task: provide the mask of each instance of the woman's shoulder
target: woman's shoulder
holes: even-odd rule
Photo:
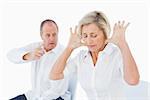
[[[81,47],[76,49],[72,52],[71,57],[72,58],[77,59],[81,59],[90,51],[85,47]]]
[[[81,57],[87,55],[89,53],[89,49],[86,47],[82,47],[82,48],[79,53],[78,55]]]
[[[104,50],[102,51],[105,53],[110,55],[113,54],[120,53],[120,50],[118,46],[112,43],[108,43]]]

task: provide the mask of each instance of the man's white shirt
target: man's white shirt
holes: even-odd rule
[[[22,63],[31,62],[31,76],[32,86],[32,90],[28,91],[25,95],[26,96],[28,100],[50,100],[55,99],[61,96],[64,100],[70,100],[71,96],[70,90],[69,92],[68,89],[68,80],[70,79],[66,78],[61,80],[55,80],[57,81],[51,80],[49,78],[49,73],[52,67],[56,60],[62,52],[65,49],[59,43],[55,48],[48,52],[44,52],[46,53],[38,60],[30,61],[23,60],[23,56],[27,53],[32,51],[41,46],[41,42],[37,42],[39,43],[34,43],[21,48],[16,48],[8,52],[7,56],[9,60],[15,63]]]

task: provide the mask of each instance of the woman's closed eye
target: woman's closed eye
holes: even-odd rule
[[[82,38],[87,38],[89,36],[87,34],[83,33],[82,36]]]
[[[90,37],[95,38],[97,37],[97,34],[91,34]]]
[[[93,33],[88,36],[88,35],[84,33],[83,35],[82,33],[82,38],[88,38],[86,37],[96,38],[97,36],[98,35]]]

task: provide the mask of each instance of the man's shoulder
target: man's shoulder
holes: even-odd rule
[[[33,42],[28,44],[28,45],[32,45],[37,46],[42,45],[42,41],[37,41],[39,42]]]
[[[42,45],[42,42],[31,42],[33,43],[29,43],[26,45],[24,46],[27,47],[36,48]]]

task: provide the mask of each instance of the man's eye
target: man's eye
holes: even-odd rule
[[[56,36],[56,34],[53,34],[53,36]]]
[[[50,37],[49,33],[48,35],[47,33],[47,37]]]

